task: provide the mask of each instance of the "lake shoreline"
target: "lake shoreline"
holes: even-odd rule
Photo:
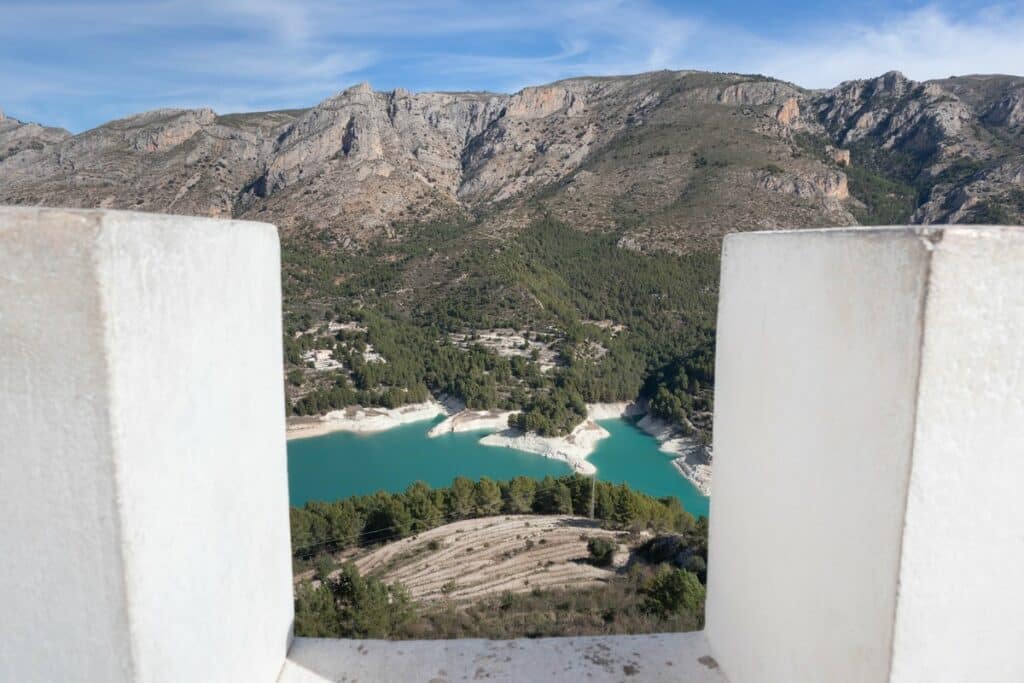
[[[323,416],[288,418],[287,423],[286,438],[290,440],[315,437],[339,431],[362,434],[371,434],[389,430],[403,425],[432,419],[448,413],[449,408],[434,399],[423,403],[411,404],[392,409],[382,408],[366,408],[359,406],[352,406],[329,412]]]
[[[646,413],[642,418],[635,423],[637,427],[657,440],[660,445],[659,450],[674,455],[672,463],[677,472],[692,483],[704,496],[710,496],[712,473],[709,450],[694,437],[683,435],[679,425],[662,420]]]
[[[645,407],[637,402],[587,403],[587,418],[568,435],[559,437],[545,437],[508,427],[508,417],[516,411],[470,410],[457,401],[447,399],[443,401],[432,400],[391,409],[354,406],[330,412],[323,416],[290,418],[287,422],[287,440],[317,437],[337,431],[361,434],[374,434],[412,423],[431,420],[443,415],[445,419],[429,429],[426,436],[434,438],[447,434],[479,431],[489,432],[478,441],[484,446],[509,448],[564,462],[575,472],[586,475],[594,475],[598,469],[587,460],[601,440],[609,436],[609,432],[598,424],[599,420],[626,419],[659,442],[659,450],[676,456],[672,462],[675,470],[694,485],[704,496],[710,495],[711,469],[706,449],[691,437],[682,436],[680,426],[657,419],[646,413]]]
[[[475,431],[491,431],[478,442],[486,446],[510,448],[565,462],[575,472],[589,476],[597,473],[597,468],[586,459],[594,450],[598,441],[608,437],[609,433],[598,424],[596,420],[631,417],[642,413],[635,403],[629,402],[587,404],[587,418],[567,435],[558,437],[545,437],[508,426],[508,417],[517,411],[485,411],[463,410],[449,417],[428,432],[428,436],[433,437],[448,433]]]

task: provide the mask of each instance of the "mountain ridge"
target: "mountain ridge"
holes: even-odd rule
[[[356,403],[392,407],[436,396],[456,396],[472,408],[518,410],[539,433],[565,434],[584,417],[583,403],[649,399],[652,412],[706,442],[711,422],[717,259],[721,236],[733,231],[856,225],[953,222],[1024,223],[1024,77],[974,76],[915,83],[896,71],[818,91],[758,75],[660,71],[627,76],[568,79],[507,94],[380,92],[358,83],[309,108],[219,115],[209,109],[157,110],[119,119],[79,134],[0,119],[0,203],[116,208],[252,219],[278,224],[281,232],[287,385],[291,411],[312,415]]]
[[[651,205],[665,207],[712,164],[702,191],[714,194],[716,186],[743,191],[754,205],[724,212],[737,229],[864,223],[857,210],[866,198],[850,194],[842,161],[823,149],[809,160],[797,137],[804,135],[846,152],[858,145],[917,156],[916,168],[880,173],[889,180],[923,186],[930,196],[912,208],[908,222],[968,221],[979,205],[1012,190],[1022,176],[1020,129],[1024,122],[1024,78],[996,75],[978,75],[917,83],[896,71],[818,91],[758,75],[659,71],[635,75],[570,78],[512,93],[375,91],[366,82],[351,86],[309,108],[219,115],[209,109],[159,109],[118,119],[77,135],[7,119],[0,126],[0,202],[112,207],[252,218],[256,213],[290,231],[299,220],[328,228],[350,246],[393,232],[395,224],[435,220],[452,213],[480,214],[507,200],[523,199],[542,189],[554,192],[562,214],[589,229],[612,229],[624,222],[608,205],[591,212],[569,210],[564,191],[608,194],[610,178],[590,176],[609,146],[632,133],[648,137],[660,127],[682,139],[701,136],[724,113],[744,116],[750,126],[726,122],[734,144],[715,144],[723,153],[714,159],[691,144],[691,160],[675,159],[661,170],[646,162],[632,164],[631,183],[645,182]],[[685,248],[703,232],[717,238],[724,232],[705,211],[670,212],[667,221],[685,222],[689,229],[664,231],[666,219],[647,215],[651,236],[626,229],[625,243],[660,249]],[[1010,136],[1016,157],[1001,160],[993,150],[994,131]],[[952,159],[968,159],[972,176],[941,177]],[[680,152],[667,146],[649,153],[673,158]],[[521,206],[505,222],[521,226]],[[1011,200],[1010,217],[1020,213]]]

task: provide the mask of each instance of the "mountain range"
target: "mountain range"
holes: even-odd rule
[[[1024,79],[1010,76],[968,76],[918,83],[896,72],[816,91],[765,77],[683,71],[565,80],[512,94],[375,92],[366,83],[351,87],[309,109],[220,115],[208,109],[157,110],[117,120],[81,134],[0,118],[0,203],[116,208],[267,220],[290,232],[327,232],[344,248],[358,248],[379,237],[398,237],[403,226],[458,214],[486,218],[490,230],[498,234],[529,222],[539,206],[581,230],[618,231],[627,248],[683,250],[711,244],[726,231],[886,222],[1020,222],[1024,204]]]
[[[653,411],[702,432],[710,424],[718,250],[721,236],[733,231],[871,224],[936,223],[1024,224],[1024,77],[979,74],[917,83],[896,72],[816,91],[760,75],[663,71],[628,76],[574,78],[513,93],[374,91],[367,83],[351,87],[308,109],[219,115],[210,109],[163,109],[127,117],[79,134],[0,116],[0,204],[98,207],[250,219],[274,223],[281,228],[288,391],[293,411],[312,414],[354,403],[394,406],[434,395],[455,395],[474,408],[524,409],[538,432],[565,433],[582,419],[582,402],[652,398]]]

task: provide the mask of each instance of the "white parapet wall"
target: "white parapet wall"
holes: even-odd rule
[[[711,508],[707,633],[710,649],[731,683],[847,681],[1024,681],[1024,384],[1024,230],[1018,228],[920,227],[741,234],[728,237],[724,246],[716,364],[715,487]]]
[[[292,616],[281,340],[279,246],[275,228],[264,224],[118,212],[0,208],[0,571],[0,681],[275,681],[289,645]]]
[[[306,681],[452,678],[723,681],[738,683],[1024,681],[1024,503],[1024,229],[932,227],[743,234],[725,239],[716,364],[715,485],[711,514],[707,627],[705,633],[605,638],[397,643],[299,639],[290,653],[292,612],[277,233],[271,225],[120,212],[0,208],[0,681]]]

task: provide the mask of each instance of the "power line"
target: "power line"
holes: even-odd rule
[[[591,485],[590,506],[590,510],[589,515],[590,519],[594,519],[595,513],[596,485],[597,476],[596,471],[591,477],[592,487]]]

